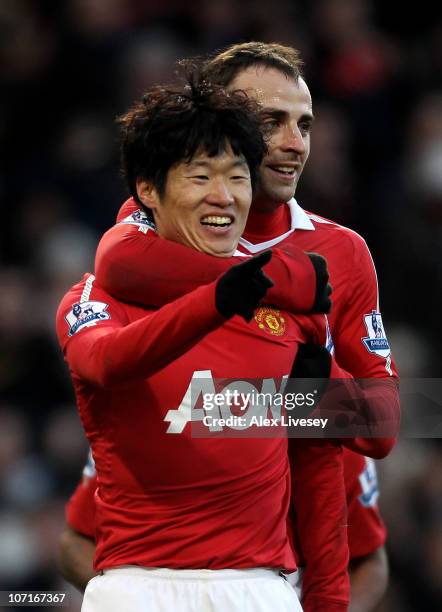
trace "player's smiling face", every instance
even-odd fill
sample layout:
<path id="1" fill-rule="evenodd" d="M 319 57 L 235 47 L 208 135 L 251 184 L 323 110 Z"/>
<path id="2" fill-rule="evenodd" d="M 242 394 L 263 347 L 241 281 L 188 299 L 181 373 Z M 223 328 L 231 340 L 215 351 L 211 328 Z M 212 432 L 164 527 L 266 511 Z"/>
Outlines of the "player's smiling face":
<path id="1" fill-rule="evenodd" d="M 298 181 L 310 153 L 310 134 L 313 117 L 311 95 L 305 82 L 301 77 L 297 82 L 278 70 L 260 65 L 255 65 L 241 71 L 229 85 L 229 89 L 245 91 L 262 105 L 264 121 L 268 129 L 268 154 L 263 160 L 260 172 L 260 184 L 258 194 L 254 197 L 253 206 L 263 210 L 272 208 L 277 204 L 288 201 L 294 195 Z"/>
<path id="2" fill-rule="evenodd" d="M 230 257 L 235 251 L 240 237 L 244 229 L 252 198 L 252 192 L 249 168 L 243 157 L 235 155 L 230 148 L 214 157 L 210 157 L 204 152 L 198 152 L 190 162 L 177 164 L 169 170 L 163 196 L 160 196 L 157 190 L 144 181 L 138 182 L 138 191 L 141 201 L 152 210 L 159 235 L 163 237 L 215 256 Z"/>

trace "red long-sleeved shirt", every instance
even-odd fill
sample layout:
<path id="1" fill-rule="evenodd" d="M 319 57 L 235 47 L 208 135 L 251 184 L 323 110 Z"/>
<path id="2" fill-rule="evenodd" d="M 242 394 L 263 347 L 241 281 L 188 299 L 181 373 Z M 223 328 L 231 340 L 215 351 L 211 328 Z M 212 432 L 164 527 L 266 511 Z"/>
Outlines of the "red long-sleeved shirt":
<path id="1" fill-rule="evenodd" d="M 295 567 L 286 525 L 290 493 L 290 477 L 286 437 L 192 439 L 190 423 L 197 413 L 202 419 L 202 411 L 197 406 L 198 394 L 192 399 L 191 384 L 215 390 L 215 379 L 263 378 L 262 387 L 275 388 L 277 379 L 288 374 L 299 342 L 324 342 L 326 333 L 321 317 L 305 320 L 301 328 L 296 319 L 275 309 L 261 309 L 272 317 L 265 326 L 258 314 L 248 326 L 238 316 L 225 324 L 214 308 L 214 285 L 204 286 L 156 312 L 116 301 L 95 284 L 93 275 L 87 277 L 67 293 L 57 312 L 57 333 L 73 378 L 80 414 L 94 454 L 99 478 L 99 491 L 97 499 L 97 548 L 96 567 L 100 569 L 129 563 L 148 566 L 221 568 L 226 567 Z M 336 494 L 335 482 L 340 480 L 339 466 L 333 465 L 326 479 L 327 487 L 316 487 L 312 479 L 302 479 L 294 501 L 300 512 L 317 496 Z M 317 459 L 304 441 L 303 458 L 313 465 Z"/>
<path id="2" fill-rule="evenodd" d="M 353 231 L 310 213 L 305 213 L 294 201 L 290 203 L 291 230 L 281 227 L 281 234 L 266 241 L 264 226 L 259 234 L 251 212 L 252 235 L 245 234 L 238 245 L 242 253 L 250 255 L 269 248 L 274 249 L 274 256 L 266 271 L 275 281 L 275 285 L 266 298 L 272 303 L 293 312 L 305 312 L 312 303 L 314 291 L 312 284 L 311 265 L 303 250 L 318 252 L 327 258 L 333 292 L 333 307 L 329 317 L 331 334 L 330 341 L 336 356 L 331 375 L 336 378 L 354 377 L 360 379 L 356 395 L 364 400 L 366 410 L 374 421 L 382 422 L 386 436 L 345 438 L 341 442 L 355 452 L 378 459 L 386 456 L 394 445 L 399 426 L 400 414 L 397 374 L 383 327 L 379 307 L 379 299 L 376 273 L 370 253 L 363 239 Z M 118 223 L 103 236 L 96 254 L 96 275 L 99 283 L 115 297 L 155 306 L 160 306 L 190 291 L 201 284 L 212 281 L 230 266 L 238 262 L 237 257 L 224 259 L 212 257 L 158 237 L 149 221 L 133 200 L 129 199 L 119 212 Z M 382 393 L 378 386 L 370 383 L 371 378 L 382 379 Z M 372 326 L 373 315 L 379 325 L 376 331 Z M 377 341 L 375 333 L 380 333 L 382 337 Z M 309 297 L 304 301 L 303 294 Z"/>

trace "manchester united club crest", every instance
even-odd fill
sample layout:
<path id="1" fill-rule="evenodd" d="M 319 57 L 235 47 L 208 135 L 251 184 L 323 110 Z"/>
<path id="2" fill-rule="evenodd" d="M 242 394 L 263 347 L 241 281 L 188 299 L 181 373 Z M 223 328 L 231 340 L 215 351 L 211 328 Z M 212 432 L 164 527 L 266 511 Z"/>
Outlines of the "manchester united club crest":
<path id="1" fill-rule="evenodd" d="M 256 310 L 254 319 L 257 323 L 259 328 L 263 330 L 267 333 L 274 336 L 282 336 L 285 332 L 286 328 L 285 319 L 280 313 L 280 311 L 272 308 L 262 307 Z"/>

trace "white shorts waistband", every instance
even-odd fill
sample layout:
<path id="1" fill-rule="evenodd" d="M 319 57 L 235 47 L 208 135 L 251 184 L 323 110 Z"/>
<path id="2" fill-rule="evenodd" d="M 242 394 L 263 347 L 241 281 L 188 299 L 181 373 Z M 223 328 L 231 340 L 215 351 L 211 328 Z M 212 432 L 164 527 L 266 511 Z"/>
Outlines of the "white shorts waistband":
<path id="1" fill-rule="evenodd" d="M 238 569 L 222 569 L 218 570 L 202 569 L 183 569 L 153 568 L 128 565 L 110 569 L 103 570 L 103 575 L 117 575 L 138 576 L 146 578 L 178 580 L 250 580 L 263 578 L 281 580 L 279 570 L 275 569 L 258 568 Z"/>

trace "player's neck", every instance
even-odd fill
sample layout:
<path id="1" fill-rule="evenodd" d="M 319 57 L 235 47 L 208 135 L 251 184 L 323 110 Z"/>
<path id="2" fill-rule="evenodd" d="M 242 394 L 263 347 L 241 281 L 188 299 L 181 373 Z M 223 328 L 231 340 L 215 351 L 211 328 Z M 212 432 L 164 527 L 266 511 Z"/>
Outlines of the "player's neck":
<path id="1" fill-rule="evenodd" d="M 269 240 L 289 231 L 291 224 L 291 218 L 290 209 L 287 204 L 281 204 L 276 206 L 273 210 L 256 210 L 252 205 L 247 222 L 243 237 L 253 243 L 263 242 Z"/>

